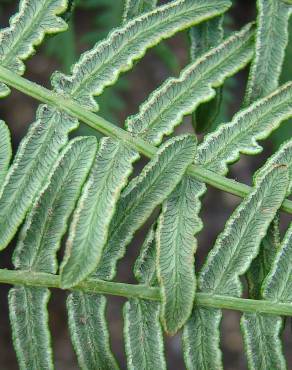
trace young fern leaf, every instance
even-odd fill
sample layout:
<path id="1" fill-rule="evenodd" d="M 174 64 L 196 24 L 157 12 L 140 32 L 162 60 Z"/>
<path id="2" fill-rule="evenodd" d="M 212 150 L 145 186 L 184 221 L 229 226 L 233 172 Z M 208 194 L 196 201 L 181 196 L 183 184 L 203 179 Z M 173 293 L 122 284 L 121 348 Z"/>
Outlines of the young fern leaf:
<path id="1" fill-rule="evenodd" d="M 124 305 L 124 333 L 128 366 L 128 369 L 159 369 L 163 370 L 167 368 L 164 356 L 163 336 L 159 319 L 160 304 L 157 302 L 148 301 L 140 299 L 131 299 Z M 156 281 L 156 277 L 155 264 L 156 260 L 155 241 L 155 231 L 151 228 L 142 247 L 134 268 L 134 274 L 139 283 L 148 286 L 152 286 Z"/>
<path id="2" fill-rule="evenodd" d="M 88 370 L 98 369 L 109 370 L 118 370 L 119 368 L 110 348 L 107 321 L 105 316 L 106 304 L 106 299 L 104 296 L 96 294 L 90 294 L 82 292 L 73 292 L 68 296 L 67 301 L 68 319 L 71 338 L 78 360 L 81 370 Z"/>
<path id="3" fill-rule="evenodd" d="M 220 16 L 191 28 L 189 32 L 190 44 L 190 57 L 192 61 L 194 61 L 212 48 L 217 46 L 222 42 L 224 34 L 223 25 L 224 16 Z M 217 89 L 215 97 L 210 102 L 200 105 L 197 109 L 192 118 L 193 120 L 193 124 L 197 132 L 207 131 L 217 116 L 219 112 L 221 100 L 221 89 Z"/>
<path id="4" fill-rule="evenodd" d="M 74 214 L 66 244 L 65 256 L 61 266 L 61 283 L 63 288 L 71 287 L 75 285 L 92 273 L 98 264 L 102 253 L 103 248 L 107 240 L 109 226 L 122 188 L 126 185 L 127 179 L 132 171 L 132 163 L 136 157 L 136 153 L 126 147 L 122 144 L 109 138 L 102 138 L 100 142 L 100 146 L 90 175 L 84 187 L 76 208 Z"/>
<path id="5" fill-rule="evenodd" d="M 288 24 L 292 9 L 292 7 L 280 0 L 257 0 L 258 15 L 256 41 L 255 48 L 256 52 L 254 60 L 252 64 L 248 82 L 244 104 L 247 106 L 257 99 L 265 96 L 269 94 L 278 87 L 279 80 L 285 55 L 285 50 L 288 43 Z"/>
<path id="6" fill-rule="evenodd" d="M 99 43 L 90 51 L 83 54 L 79 61 L 73 68 L 70 77 L 59 73 L 55 74 L 52 80 L 53 86 L 57 92 L 73 97 L 78 103 L 91 110 L 97 110 L 98 107 L 94 99 L 94 95 L 98 95 L 102 93 L 105 87 L 114 83 L 118 77 L 120 73 L 128 70 L 132 67 L 133 61 L 142 57 L 147 49 L 159 43 L 161 40 L 171 36 L 177 32 L 208 19 L 223 13 L 229 8 L 230 4 L 228 0 L 178 0 L 162 6 L 158 7 L 154 10 L 138 17 L 112 32 L 107 39 Z"/>
<path id="7" fill-rule="evenodd" d="M 57 269 L 56 253 L 60 246 L 61 240 L 66 230 L 68 220 L 78 198 L 80 191 L 92 164 L 97 147 L 95 138 L 78 138 L 73 140 L 66 147 L 59 158 L 46 185 L 41 192 L 28 216 L 20 234 L 19 240 L 13 255 L 13 261 L 15 268 L 35 272 L 43 272 L 55 274 Z M 21 369 L 37 370 L 42 369 L 54 369 L 52 355 L 48 325 L 47 305 L 50 295 L 49 289 L 20 286 L 9 290 L 9 305 L 14 344 Z"/>
<path id="8" fill-rule="evenodd" d="M 126 246 L 129 244 L 134 234 L 144 223 L 156 207 L 164 201 L 174 189 L 181 179 L 187 168 L 194 159 L 196 148 L 196 141 L 194 136 L 188 135 L 183 135 L 169 140 L 161 146 L 154 158 L 146 165 L 140 175 L 131 181 L 123 193 L 118 203 L 116 213 L 112 221 L 109 232 L 109 238 L 106 244 L 95 275 L 103 279 L 112 279 L 115 273 L 117 261 L 124 255 Z"/>
<path id="9" fill-rule="evenodd" d="M 31 206 L 37 194 L 44 185 L 61 149 L 65 146 L 68 141 L 68 134 L 79 125 L 77 120 L 72 118 L 65 113 L 60 112 L 45 105 L 41 105 L 37 113 L 37 120 L 31 125 L 27 134 L 22 141 L 4 182 L 0 194 L 0 249 L 4 249 L 12 239 L 23 220 L 28 210 Z"/>
<path id="10" fill-rule="evenodd" d="M 146 140 L 154 144 L 159 143 L 164 135 L 172 133 L 175 127 L 181 123 L 184 115 L 191 114 L 201 102 L 207 101 L 214 97 L 215 93 L 214 87 L 221 85 L 226 78 L 234 74 L 243 67 L 251 60 L 253 53 L 253 29 L 252 25 L 248 25 L 240 31 L 235 33 L 216 48 L 205 54 L 193 63 L 186 67 L 178 78 L 171 78 L 164 83 L 161 87 L 152 93 L 147 101 L 141 106 L 138 114 L 128 118 L 126 122 L 127 129 Z"/>
<path id="11" fill-rule="evenodd" d="M 10 132 L 5 122 L 0 120 L 0 189 L 7 173 L 12 154 Z"/>
<path id="12" fill-rule="evenodd" d="M 199 276 L 199 287 L 202 292 L 239 297 L 242 292 L 242 286 L 239 277 L 245 273 L 252 261 L 258 253 L 260 243 L 276 213 L 285 197 L 288 185 L 288 172 L 285 166 L 278 166 L 271 170 L 264 178 L 256 179 L 254 189 L 237 208 L 227 223 L 224 230 L 217 239 L 214 247 L 209 254 Z M 221 310 L 195 308 L 192 317 L 185 326 L 184 335 L 185 360 L 188 369 L 222 369 L 221 353 L 219 347 L 219 327 L 221 316 Z M 211 354 L 209 348 L 214 348 Z"/>
<path id="13" fill-rule="evenodd" d="M 281 317 L 278 317 L 265 314 L 255 313 L 244 313 L 241 320 L 241 328 L 244 338 L 246 352 L 250 369 L 264 369 L 268 368 L 279 369 L 286 369 L 286 364 L 282 349 L 282 345 L 279 337 L 283 326 Z M 261 288 L 262 282 L 269 280 L 266 277 L 272 266 L 275 266 L 275 262 L 284 247 L 279 243 L 278 226 L 276 225 L 273 231 L 271 228 L 270 233 L 274 231 L 273 236 L 269 239 L 265 238 L 262 244 L 259 256 L 253 262 L 248 274 L 248 280 L 252 298 L 263 299 Z M 257 173 L 257 178 L 263 177 L 265 173 L 275 166 L 286 165 L 290 175 L 290 186 L 288 189 L 288 195 L 291 191 L 292 167 L 292 140 L 282 145 L 279 151 L 268 160 L 266 164 Z M 289 272 L 283 270 L 283 281 L 289 279 Z M 272 290 L 273 294 L 278 294 L 279 290 L 279 286 L 275 286 Z M 289 266 L 289 259 L 285 255 L 285 266 Z M 286 236 L 286 241 L 282 243 L 284 244 L 289 240 L 289 231 Z M 270 300 L 279 301 L 271 297 L 269 298 L 263 297 Z M 274 238 L 274 245 L 270 244 Z"/>
<path id="14" fill-rule="evenodd" d="M 125 23 L 139 15 L 152 10 L 156 7 L 158 0 L 125 0 L 125 3 L 123 17 L 123 23 Z"/>
<path id="15" fill-rule="evenodd" d="M 40 44 L 46 34 L 61 32 L 67 30 L 67 24 L 59 15 L 65 11 L 67 7 L 67 0 L 20 0 L 19 12 L 12 17 L 10 21 L 10 27 L 0 30 L 0 64 L 5 67 L 19 74 L 23 74 L 25 69 L 23 61 L 34 53 L 34 47 Z M 9 94 L 9 88 L 0 82 L 0 98 Z"/>
<path id="16" fill-rule="evenodd" d="M 162 306 L 161 317 L 165 331 L 171 334 L 175 334 L 177 330 L 181 328 L 191 314 L 194 300 L 196 285 L 194 266 L 194 256 L 197 245 L 194 233 L 199 231 L 202 227 L 202 223 L 198 215 L 200 206 L 198 199 L 202 193 L 202 185 L 188 176 L 185 176 L 183 180 L 163 204 L 162 211 L 159 220 L 157 231 L 157 271 L 162 298 Z"/>

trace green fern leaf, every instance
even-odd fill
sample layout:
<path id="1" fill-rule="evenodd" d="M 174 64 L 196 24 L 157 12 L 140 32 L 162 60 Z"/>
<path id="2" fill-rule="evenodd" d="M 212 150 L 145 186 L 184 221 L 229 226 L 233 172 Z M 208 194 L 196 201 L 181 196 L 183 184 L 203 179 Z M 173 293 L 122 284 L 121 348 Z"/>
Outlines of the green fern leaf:
<path id="1" fill-rule="evenodd" d="M 242 292 L 242 286 L 239 277 L 245 273 L 251 262 L 257 255 L 260 243 L 267 231 L 268 227 L 285 197 L 288 185 L 288 172 L 285 166 L 277 166 L 263 178 L 255 179 L 255 188 L 241 203 L 228 221 L 224 230 L 218 237 L 214 247 L 209 254 L 199 276 L 199 287 L 201 291 L 216 294 L 239 297 Z M 193 316 L 186 325 L 184 333 L 185 355 L 185 360 L 190 369 L 222 369 L 221 358 L 221 353 L 218 345 L 210 354 L 209 349 L 212 341 L 219 344 L 219 327 L 221 312 L 215 313 L 213 309 L 211 316 L 207 309 L 195 308 Z M 200 347 L 190 348 L 190 344 L 194 341 L 193 334 L 204 339 Z M 209 353 L 208 360 L 208 368 L 197 360 L 203 358 L 205 353 Z M 195 328 L 200 328 L 200 332 L 194 332 Z"/>
<path id="2" fill-rule="evenodd" d="M 129 131 L 139 135 L 145 140 L 155 144 L 160 142 L 164 134 L 170 134 L 177 125 L 181 122 L 184 115 L 191 114 L 201 102 L 207 101 L 214 97 L 215 91 L 213 88 L 222 84 L 225 78 L 232 75 L 245 66 L 250 60 L 253 53 L 252 49 L 253 45 L 253 27 L 250 24 L 230 37 L 216 48 L 205 54 L 194 63 L 186 67 L 177 79 L 172 78 L 168 80 L 158 89 L 152 93 L 147 101 L 142 105 L 138 114 L 129 118 L 126 122 L 126 126 Z"/>
<path id="3" fill-rule="evenodd" d="M 94 99 L 94 95 L 98 95 L 102 93 L 105 87 L 115 82 L 121 72 L 129 70 L 133 66 L 133 61 L 143 56 L 147 48 L 154 46 L 162 40 L 170 36 L 179 31 L 225 12 L 229 7 L 231 3 L 227 0 L 210 0 L 206 1 L 200 0 L 177 0 L 138 17 L 112 32 L 107 39 L 99 43 L 90 51 L 84 54 L 72 70 L 72 75 L 68 76 L 58 73 L 53 76 L 52 83 L 56 91 L 72 97 L 85 107 L 91 110 L 97 110 L 98 107 Z"/>
<path id="4" fill-rule="evenodd" d="M 288 23 L 292 8 L 282 1 L 276 0 L 257 0 L 258 15 L 257 24 L 257 30 L 255 50 L 256 50 L 255 58 L 252 64 L 244 104 L 247 106 L 255 100 L 262 97 L 266 96 L 278 87 L 279 80 L 285 55 L 285 50 L 288 43 Z"/>
<path id="5" fill-rule="evenodd" d="M 126 246 L 129 244 L 134 234 L 143 224 L 157 206 L 163 202 L 174 189 L 181 179 L 189 164 L 190 165 L 194 158 L 196 147 L 196 141 L 194 136 L 186 135 L 171 139 L 161 146 L 154 158 L 145 167 L 140 175 L 132 180 L 123 193 L 119 202 L 115 216 L 112 221 L 109 233 L 109 238 L 106 245 L 95 276 L 105 279 L 111 279 L 115 273 L 116 265 L 117 261 L 124 255 Z"/>
<path id="6" fill-rule="evenodd" d="M 17 355 L 19 366 L 21 370 L 38 370 L 43 369 L 54 370 L 49 330 L 48 327 L 48 315 L 47 306 L 50 296 L 50 291 L 45 288 L 34 288 L 22 286 L 18 286 L 10 290 L 8 298 L 9 302 L 9 308 L 10 320 L 12 328 L 13 342 Z"/>
<path id="7" fill-rule="evenodd" d="M 249 294 L 249 297 L 253 299 L 261 299 L 261 287 L 264 280 L 271 267 L 272 262 L 274 259 L 278 248 L 280 244 L 279 237 L 279 216 L 277 215 L 273 221 L 265 237 L 262 242 L 260 247 L 260 251 L 257 257 L 253 260 L 249 269 L 247 273 L 247 278 Z"/>
<path id="8" fill-rule="evenodd" d="M 160 307 L 159 303 L 135 299 L 133 299 L 126 303 L 124 307 L 124 333 L 126 344 L 126 350 L 128 365 L 128 369 L 133 370 L 161 369 L 162 370 L 166 369 L 166 365 L 164 357 L 163 344 L 163 337 L 161 327 L 159 320 L 159 311 Z"/>
<path id="9" fill-rule="evenodd" d="M 23 61 L 34 53 L 34 47 L 40 44 L 46 34 L 61 32 L 67 30 L 67 25 L 62 18 L 57 16 L 66 11 L 67 5 L 67 0 L 21 0 L 18 13 L 11 18 L 9 27 L 0 31 L 0 61 L 1 65 L 19 74 L 23 74 L 25 69 Z M 4 84 L 0 83 L 0 97 L 6 96 L 10 90 Z"/>
<path id="10" fill-rule="evenodd" d="M 282 319 L 278 317 L 256 313 L 244 313 L 241 320 L 241 329 L 243 334 L 246 352 L 250 369 L 265 369 L 269 367 L 277 369 L 286 369 L 286 365 L 284 356 L 282 352 L 282 346 L 279 337 L 282 327 Z M 263 282 L 271 268 L 274 261 L 281 248 L 279 235 L 278 217 L 276 217 L 273 224 L 263 242 L 259 254 L 252 264 L 247 274 L 249 286 L 249 290 L 252 298 L 262 299 L 261 287 Z M 292 140 L 282 145 L 279 151 L 271 157 L 263 167 L 256 174 L 257 178 L 263 178 L 268 171 L 272 168 L 281 165 L 286 165 L 289 172 L 290 186 L 287 193 L 291 193 L 291 184 L 292 174 L 291 170 L 292 156 Z"/>
<path id="11" fill-rule="evenodd" d="M 238 159 L 240 153 L 253 155 L 259 153 L 262 149 L 257 142 L 257 140 L 262 140 L 269 136 L 270 133 L 280 125 L 280 123 L 288 118 L 292 116 L 292 108 L 291 104 L 292 98 L 292 83 L 287 83 L 268 96 L 257 101 L 247 108 L 236 114 L 231 122 L 222 125 L 214 132 L 206 136 L 206 138 L 198 148 L 197 157 L 197 162 L 214 171 L 223 174 L 227 174 L 227 164 L 233 162 Z"/>
<path id="12" fill-rule="evenodd" d="M 77 201 L 83 184 L 91 167 L 97 147 L 96 139 L 93 137 L 81 137 L 73 140 L 65 147 L 52 171 L 52 174 L 46 185 L 41 191 L 32 208 L 20 233 L 19 240 L 13 255 L 13 262 L 16 268 L 33 271 L 38 271 L 50 273 L 56 273 L 57 269 L 56 253 L 60 245 L 61 240 L 67 228 L 67 223 Z"/>
<path id="13" fill-rule="evenodd" d="M 7 173 L 12 153 L 11 142 L 10 133 L 8 128 L 4 121 L 0 121 L 0 189 Z"/>
<path id="14" fill-rule="evenodd" d="M 95 369 L 110 370 L 116 370 L 119 368 L 110 348 L 108 330 L 105 314 L 106 304 L 106 298 L 101 295 L 96 295 L 80 292 L 72 292 L 67 299 L 67 307 L 69 318 L 69 325 L 72 342 L 77 355 L 79 364 L 82 370 L 91 370 Z"/>
<path id="15" fill-rule="evenodd" d="M 166 365 L 164 355 L 163 336 L 161 326 L 159 319 L 160 303 L 135 299 L 131 299 L 124 305 L 124 333 L 128 366 L 128 369 L 162 369 L 166 369 Z M 135 264 L 134 273 L 139 283 L 148 286 L 153 285 L 156 281 L 156 270 L 155 272 L 156 257 L 155 232 L 152 226 L 144 242 L 139 256 Z"/>
<path id="16" fill-rule="evenodd" d="M 266 315 L 255 313 L 245 313 L 241 320 L 241 329 L 244 334 L 244 342 L 248 361 L 249 369 L 254 370 L 264 370 L 268 369 L 279 370 L 286 370 L 286 366 L 285 359 L 282 352 L 282 345 L 279 336 L 283 326 L 281 318 L 273 315 Z"/>
<path id="17" fill-rule="evenodd" d="M 217 46 L 222 42 L 224 34 L 223 25 L 224 16 L 220 16 L 191 28 L 189 32 L 190 44 L 190 56 L 192 61 L 194 61 L 212 48 Z M 216 91 L 215 97 L 209 102 L 198 107 L 192 118 L 193 120 L 193 124 L 197 132 L 202 132 L 207 130 L 211 125 L 217 116 L 219 112 L 221 100 L 221 89 Z"/>
<path id="18" fill-rule="evenodd" d="M 5 248 L 15 234 L 19 225 L 23 220 L 35 197 L 46 181 L 48 175 L 62 148 L 67 143 L 69 132 L 76 128 L 78 124 L 77 120 L 72 118 L 65 113 L 57 111 L 46 106 L 42 105 L 38 111 L 37 116 L 37 120 L 31 125 L 27 135 L 25 136 L 20 145 L 17 153 L 7 175 L 0 193 L 0 249 Z"/>
<path id="19" fill-rule="evenodd" d="M 155 285 L 157 281 L 156 268 L 156 248 L 155 231 L 153 225 L 149 231 L 141 248 L 140 253 L 135 263 L 134 270 L 134 274 L 138 282 L 149 286 Z"/>
<path id="20" fill-rule="evenodd" d="M 48 183 L 41 192 L 26 220 L 13 256 L 13 263 L 16 268 L 36 272 L 56 273 L 57 268 L 56 253 L 60 246 L 62 237 L 66 230 L 67 222 L 77 200 L 82 185 L 90 169 L 97 148 L 95 138 L 77 138 L 67 145 L 57 162 Z M 42 369 L 54 369 L 52 355 L 48 325 L 47 305 L 50 295 L 49 290 L 45 288 L 15 287 L 9 291 L 9 305 L 14 344 L 21 369 L 37 370 Z"/>
<path id="21" fill-rule="evenodd" d="M 123 17 L 123 23 L 125 23 L 139 15 L 152 10 L 156 7 L 158 0 L 125 0 L 125 3 Z"/>
<path id="22" fill-rule="evenodd" d="M 157 232 L 157 272 L 161 289 L 162 301 L 162 307 L 161 318 L 166 332 L 173 334 L 182 327 L 191 314 L 194 300 L 196 285 L 194 266 L 194 255 L 197 245 L 194 233 L 199 231 L 202 227 L 202 223 L 198 215 L 200 204 L 198 198 L 202 189 L 201 184 L 186 175 L 183 180 L 163 204 L 163 208 L 159 221 Z"/>
<path id="23" fill-rule="evenodd" d="M 65 257 L 61 266 L 61 283 L 63 288 L 67 288 L 75 285 L 89 275 L 96 268 L 102 253 L 103 248 L 107 240 L 108 230 L 120 192 L 125 185 L 128 177 L 132 170 L 132 163 L 136 157 L 136 153 L 124 146 L 124 145 L 109 138 L 103 138 L 100 143 L 100 147 L 92 170 L 87 182 L 83 190 L 73 217 L 66 245 Z"/>

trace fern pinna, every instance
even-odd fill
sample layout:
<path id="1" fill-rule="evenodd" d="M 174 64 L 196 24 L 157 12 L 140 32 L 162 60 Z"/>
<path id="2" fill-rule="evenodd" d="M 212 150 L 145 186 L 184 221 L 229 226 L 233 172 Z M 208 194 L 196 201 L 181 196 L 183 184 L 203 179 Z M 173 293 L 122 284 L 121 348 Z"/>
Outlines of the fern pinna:
<path id="1" fill-rule="evenodd" d="M 13 257 L 14 270 L 0 269 L 0 282 L 13 285 L 8 296 L 10 317 L 14 346 L 21 369 L 38 370 L 54 368 L 47 308 L 51 288 L 68 289 L 67 307 L 70 336 L 81 369 L 118 369 L 119 365 L 110 349 L 110 337 L 106 320 L 107 294 L 124 296 L 127 300 L 123 308 L 125 349 L 128 369 L 166 369 L 163 334 L 173 335 L 181 330 L 186 369 L 221 369 L 220 333 L 221 309 L 242 310 L 241 326 L 249 369 L 287 369 L 280 336 L 284 323 L 283 316 L 292 316 L 292 232 L 290 226 L 282 240 L 279 231 L 279 211 L 292 212 L 292 203 L 288 199 L 292 186 L 292 141 L 288 140 L 254 175 L 252 188 L 226 177 L 229 165 L 238 160 L 241 154 L 254 155 L 262 151 L 259 141 L 265 139 L 284 121 L 292 116 L 292 82 L 278 86 L 288 38 L 288 23 L 292 8 L 290 0 L 257 0 L 257 21 L 227 36 L 223 32 L 223 16 L 233 4 L 228 0 L 174 0 L 163 5 L 151 0 L 126 0 L 121 26 L 81 56 L 68 75 L 56 71 L 51 78 L 52 89 L 48 90 L 22 77 L 25 61 L 47 34 L 65 31 L 67 27 L 62 15 L 70 4 L 65 0 L 20 0 L 18 13 L 11 18 L 10 25 L 0 32 L 0 92 L 2 99 L 14 88 L 40 101 L 36 116 L 12 161 L 9 126 L 0 120 L 0 249 L 5 249 L 19 231 Z M 100 95 L 151 48 L 180 31 L 186 30 L 190 38 L 190 63 L 175 77 L 169 78 L 142 103 L 137 113 L 127 118 L 123 129 L 95 114 L 99 109 L 95 96 Z M 200 271 L 195 271 L 196 236 L 203 227 L 200 217 L 201 201 L 207 184 L 243 198 L 217 239 Z M 196 131 L 208 131 L 220 105 L 221 88 L 227 78 L 234 75 L 250 63 L 251 67 L 243 107 L 229 123 L 224 123 L 198 143 L 195 134 L 171 135 L 186 115 L 193 115 Z M 137 232 L 156 210 L 156 219 L 149 229 L 134 268 L 137 285 L 114 282 L 118 263 Z M 83 122 L 106 136 L 98 141 L 95 137 L 68 137 Z M 131 177 L 134 165 L 142 155 L 150 160 L 136 177 Z M 56 256 L 64 238 L 65 252 L 60 266 Z M 245 277 L 248 284 L 248 298 L 242 298 Z"/>

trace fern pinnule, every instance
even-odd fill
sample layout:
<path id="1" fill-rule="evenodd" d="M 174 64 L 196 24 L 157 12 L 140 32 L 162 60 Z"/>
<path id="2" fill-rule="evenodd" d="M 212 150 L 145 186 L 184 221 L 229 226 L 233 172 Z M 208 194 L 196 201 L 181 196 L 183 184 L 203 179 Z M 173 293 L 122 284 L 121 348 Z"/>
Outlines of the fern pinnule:
<path id="1" fill-rule="evenodd" d="M 160 216 L 156 235 L 157 241 L 157 273 L 162 297 L 161 318 L 165 331 L 171 334 L 175 334 L 185 323 L 191 314 L 193 306 L 196 288 L 196 283 L 194 263 L 194 257 L 197 245 L 197 241 L 193 235 L 202 229 L 202 223 L 199 217 L 200 203 L 199 198 L 202 194 L 204 187 L 195 180 L 186 175 L 182 181 L 163 204 L 162 211 Z"/>
<path id="2" fill-rule="evenodd" d="M 103 249 L 108 237 L 108 229 L 121 191 L 126 184 L 129 176 L 132 171 L 132 163 L 136 157 L 136 153 L 122 144 L 109 138 L 101 138 L 99 148 L 94 164 L 89 177 L 83 189 L 73 216 L 66 245 L 65 255 L 61 267 L 61 283 L 64 288 L 68 288 L 78 283 L 95 270 L 99 262 Z"/>
<path id="3" fill-rule="evenodd" d="M 107 279 L 112 279 L 115 273 L 117 261 L 124 255 L 126 246 L 128 245 L 136 231 L 141 227 L 157 206 L 161 204 L 174 189 L 181 179 L 187 168 L 194 159 L 196 148 L 196 141 L 193 135 L 183 135 L 169 140 L 159 148 L 153 160 L 146 165 L 140 175 L 131 181 L 122 194 L 117 206 L 116 213 L 111 224 L 109 234 L 110 236 L 105 246 L 104 252 L 99 263 L 95 275 L 100 278 Z"/>
<path id="4" fill-rule="evenodd" d="M 286 166 L 278 166 L 273 169 L 264 177 L 259 179 L 255 178 L 255 188 L 243 201 L 238 207 L 228 221 L 223 232 L 218 237 L 214 247 L 209 254 L 199 276 L 199 291 L 230 296 L 240 296 L 242 292 L 242 287 L 239 277 L 247 271 L 251 262 L 256 256 L 259 250 L 260 243 L 264 236 L 270 224 L 286 195 L 289 180 Z M 221 353 L 219 349 L 219 326 L 221 318 L 220 310 L 200 308 L 194 308 L 193 315 L 186 325 L 184 332 L 184 343 L 186 356 L 185 360 L 189 369 L 199 369 L 222 368 Z M 215 349 L 207 358 L 205 355 L 210 347 Z M 204 338 L 202 344 L 198 345 L 199 338 Z"/>
<path id="5" fill-rule="evenodd" d="M 107 299 L 102 295 L 85 293 L 81 291 L 71 292 L 67 299 L 68 320 L 72 344 L 77 355 L 79 365 L 81 369 L 88 370 L 99 368 L 106 370 L 118 370 L 119 367 L 111 351 L 109 340 L 109 335 L 106 317 L 106 307 Z"/>
<path id="6" fill-rule="evenodd" d="M 220 16 L 191 28 L 189 32 L 190 46 L 190 59 L 194 61 L 212 48 L 216 47 L 223 41 L 224 33 L 223 24 L 224 16 Z M 218 89 L 214 98 L 209 102 L 199 105 L 192 117 L 192 122 L 196 132 L 203 132 L 208 130 L 216 118 L 219 112 L 222 98 L 222 93 L 221 89 Z"/>
<path id="7" fill-rule="evenodd" d="M 7 173 L 12 154 L 11 141 L 9 128 L 7 126 L 4 121 L 0 120 L 0 189 Z"/>
<path id="8" fill-rule="evenodd" d="M 128 22 L 120 28 L 115 30 L 103 41 L 97 44 L 93 49 L 88 52 L 83 54 L 78 63 L 75 64 L 72 70 L 72 74 L 68 76 L 58 73 L 55 74 L 52 80 L 53 87 L 59 93 L 71 96 L 82 105 L 91 110 L 97 110 L 98 106 L 94 99 L 94 95 L 98 95 L 102 93 L 105 87 L 114 83 L 118 77 L 120 73 L 129 70 L 132 66 L 134 61 L 142 57 L 147 49 L 155 45 L 164 39 L 179 31 L 225 12 L 229 7 L 231 3 L 227 0 L 177 0 L 169 4 L 163 5 Z"/>
<path id="9" fill-rule="evenodd" d="M 96 140 L 92 137 L 76 138 L 67 145 L 58 159 L 50 177 L 46 185 L 35 202 L 28 216 L 20 234 L 19 240 L 13 255 L 13 261 L 15 268 L 35 272 L 43 272 L 55 274 L 57 269 L 56 253 L 60 246 L 62 237 L 66 230 L 68 220 L 78 198 L 83 183 L 90 169 L 96 150 Z M 37 370 L 54 368 L 53 364 L 48 323 L 47 305 L 51 294 L 47 288 L 40 288 L 17 286 L 9 291 L 9 307 L 14 344 L 21 369 Z"/>
<path id="10" fill-rule="evenodd" d="M 124 306 L 123 312 L 124 316 L 124 334 L 128 368 L 133 370 L 138 368 L 147 369 L 166 369 L 166 363 L 164 355 L 164 348 L 162 328 L 159 320 L 160 304 L 157 302 L 153 302 L 140 299 L 130 299 Z M 142 246 L 139 256 L 135 263 L 134 272 L 136 278 L 140 284 L 145 284 L 145 286 L 152 286 L 157 281 L 155 268 L 156 262 L 156 253 L 155 232 L 152 226 Z"/>
<path id="11" fill-rule="evenodd" d="M 48 176 L 61 150 L 68 141 L 68 134 L 77 127 L 78 123 L 76 119 L 72 118 L 64 112 L 60 112 L 43 104 L 38 110 L 36 121 L 31 125 L 27 134 L 22 140 L 0 191 L 0 249 L 4 249 L 16 233 L 17 229 L 24 219 L 27 212 L 41 188 L 45 185 Z"/>
<path id="12" fill-rule="evenodd" d="M 281 72 L 285 54 L 285 50 L 288 43 L 288 24 L 292 9 L 288 4 L 281 0 L 257 0 L 257 27 L 255 49 L 255 57 L 252 63 L 244 103 L 247 106 L 256 100 L 269 94 L 278 87 Z"/>
<path id="13" fill-rule="evenodd" d="M 153 92 L 150 96 L 141 106 L 138 114 L 128 118 L 126 122 L 126 126 L 129 131 L 156 145 L 161 142 L 163 135 L 172 133 L 175 127 L 180 124 L 184 116 L 193 112 L 200 103 L 207 101 L 214 97 L 215 93 L 214 87 L 221 85 L 226 78 L 236 73 L 242 68 L 251 60 L 253 53 L 253 27 L 250 23 L 240 31 L 235 33 L 228 38 L 216 48 L 204 54 L 201 58 L 190 64 L 183 70 L 178 78 L 170 78 L 159 88 Z"/>
<path id="14" fill-rule="evenodd" d="M 9 27 L 5 28 L 0 31 L 0 64 L 19 74 L 23 74 L 25 69 L 23 61 L 34 53 L 34 48 L 42 42 L 45 35 L 65 31 L 67 28 L 67 24 L 59 15 L 65 11 L 67 7 L 67 0 L 20 0 L 19 12 L 11 18 Z M 6 96 L 10 91 L 8 87 L 0 82 L 0 97 Z"/>

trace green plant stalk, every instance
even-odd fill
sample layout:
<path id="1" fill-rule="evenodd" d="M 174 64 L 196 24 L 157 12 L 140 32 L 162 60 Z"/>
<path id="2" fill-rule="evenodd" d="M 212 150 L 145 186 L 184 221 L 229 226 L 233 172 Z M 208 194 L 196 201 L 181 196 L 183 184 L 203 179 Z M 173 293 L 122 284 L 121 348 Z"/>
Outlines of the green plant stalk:
<path id="1" fill-rule="evenodd" d="M 195 305 L 214 308 L 227 309 L 249 312 L 257 312 L 269 314 L 288 316 L 292 316 L 292 304 L 286 303 L 276 303 L 268 301 L 237 298 L 217 295 L 213 295 L 205 293 L 196 293 Z M 159 288 L 148 287 L 142 284 L 138 285 L 115 282 L 111 282 L 94 279 L 88 279 L 71 289 L 89 293 L 106 294 L 125 297 L 161 301 Z M 29 271 L 15 270 L 0 269 L 0 283 L 8 284 L 52 288 L 57 288 L 61 289 L 60 282 L 60 276 L 44 273 L 37 273 Z"/>
<path id="2" fill-rule="evenodd" d="M 131 147 L 143 155 L 149 158 L 153 157 L 158 149 L 138 137 L 134 137 L 128 132 L 109 122 L 103 118 L 83 108 L 76 102 L 47 89 L 16 74 L 1 66 L 0 67 L 0 81 L 44 103 L 52 105 L 60 109 L 77 118 L 84 123 L 103 134 L 124 142 Z M 246 185 L 217 174 L 198 165 L 190 165 L 187 171 L 189 175 L 216 188 L 240 197 L 244 197 L 250 192 L 251 188 Z M 286 199 L 283 203 L 282 210 L 288 213 L 292 214 L 292 202 Z"/>

